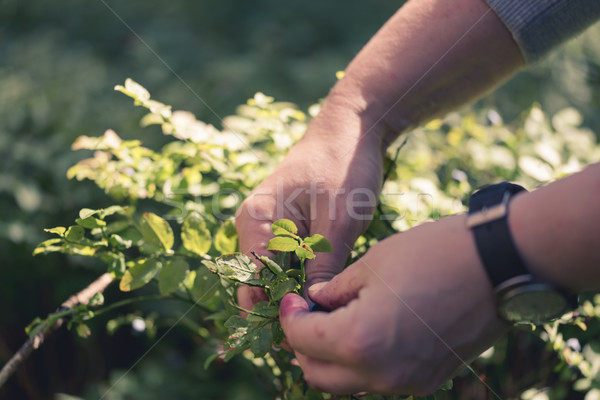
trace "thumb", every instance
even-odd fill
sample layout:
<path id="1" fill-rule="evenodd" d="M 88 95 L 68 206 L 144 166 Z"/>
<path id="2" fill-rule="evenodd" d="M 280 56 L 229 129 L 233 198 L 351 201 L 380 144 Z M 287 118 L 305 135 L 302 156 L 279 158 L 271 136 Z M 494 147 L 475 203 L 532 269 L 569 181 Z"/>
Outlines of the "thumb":
<path id="1" fill-rule="evenodd" d="M 308 289 L 308 294 L 311 300 L 329 310 L 333 310 L 346 305 L 352 300 L 358 297 L 360 290 L 366 286 L 368 276 L 364 266 L 357 263 L 351 265 L 328 282 L 320 282 L 313 285 Z"/>

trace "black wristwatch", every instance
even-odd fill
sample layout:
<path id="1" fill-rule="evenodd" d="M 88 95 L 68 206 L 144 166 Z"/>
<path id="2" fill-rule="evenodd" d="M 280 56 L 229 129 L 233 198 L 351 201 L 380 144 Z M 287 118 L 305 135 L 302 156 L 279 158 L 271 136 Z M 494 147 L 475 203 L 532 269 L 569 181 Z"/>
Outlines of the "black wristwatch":
<path id="1" fill-rule="evenodd" d="M 505 182 L 483 188 L 471 196 L 467 221 L 467 226 L 472 229 L 479 255 L 494 288 L 500 317 L 512 323 L 529 323 L 538 324 L 547 322 L 559 317 L 577 306 L 577 297 L 553 285 L 537 279 L 528 271 L 513 241 L 508 224 L 508 207 L 511 196 L 526 189 L 518 185 Z"/>

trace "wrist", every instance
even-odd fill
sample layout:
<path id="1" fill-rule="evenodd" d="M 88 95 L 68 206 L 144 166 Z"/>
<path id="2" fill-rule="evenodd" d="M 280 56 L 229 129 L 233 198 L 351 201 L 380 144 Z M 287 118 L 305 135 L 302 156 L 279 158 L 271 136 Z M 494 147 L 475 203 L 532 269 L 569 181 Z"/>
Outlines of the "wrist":
<path id="1" fill-rule="evenodd" d="M 348 113 L 352 114 L 359 128 L 357 133 L 361 142 L 375 142 L 380 146 L 383 154 L 389 145 L 400 135 L 407 130 L 410 125 L 409 119 L 402 117 L 397 108 L 371 93 L 359 79 L 354 78 L 351 74 L 347 74 L 344 78 L 337 82 L 330 92 L 323 106 L 322 113 L 326 115 L 335 114 L 343 115 Z M 394 108 L 394 113 L 390 112 Z"/>

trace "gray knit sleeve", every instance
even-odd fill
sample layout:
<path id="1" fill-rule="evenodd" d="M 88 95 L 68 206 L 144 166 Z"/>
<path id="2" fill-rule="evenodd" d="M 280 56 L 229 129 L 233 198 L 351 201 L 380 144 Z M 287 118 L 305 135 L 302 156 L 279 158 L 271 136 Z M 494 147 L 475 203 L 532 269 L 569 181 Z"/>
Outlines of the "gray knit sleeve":
<path id="1" fill-rule="evenodd" d="M 556 46 L 579 33 L 600 18 L 600 0 L 485 0 L 507 27 L 518 45 L 526 62 L 530 64 L 535 62 L 542 58 Z"/>

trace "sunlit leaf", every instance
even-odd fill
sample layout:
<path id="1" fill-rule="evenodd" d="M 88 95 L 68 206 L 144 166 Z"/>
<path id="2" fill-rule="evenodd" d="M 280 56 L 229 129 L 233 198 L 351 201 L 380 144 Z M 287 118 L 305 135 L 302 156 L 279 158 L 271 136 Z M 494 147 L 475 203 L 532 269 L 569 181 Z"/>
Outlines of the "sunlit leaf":
<path id="1" fill-rule="evenodd" d="M 186 218 L 183 223 L 181 236 L 184 247 L 188 250 L 196 254 L 203 256 L 210 250 L 212 243 L 212 239 L 210 231 L 206 227 L 205 221 L 196 213 L 191 213 Z"/>
<path id="2" fill-rule="evenodd" d="M 311 236 L 304 239 L 304 243 L 308 245 L 312 250 L 314 252 L 333 252 L 333 247 L 329 241 L 326 238 L 319 234 L 315 234 Z"/>
<path id="3" fill-rule="evenodd" d="M 65 239 L 71 242 L 77 242 L 81 241 L 84 237 L 84 230 L 85 229 L 80 226 L 75 225 L 68 228 L 65 234 Z"/>
<path id="4" fill-rule="evenodd" d="M 237 242 L 238 238 L 234 223 L 230 219 L 220 226 L 215 235 L 215 239 L 214 243 L 217 250 L 222 253 L 234 253 L 237 249 Z"/>
<path id="5" fill-rule="evenodd" d="M 174 237 L 172 229 L 167 221 L 155 214 L 147 212 L 148 213 L 144 213 L 140 221 L 140 230 L 143 236 L 145 243 L 150 247 L 162 250 L 169 250 L 173 247 L 174 241 Z"/>
<path id="6" fill-rule="evenodd" d="M 273 234 L 278 235 L 283 235 L 287 234 L 292 235 L 296 235 L 298 230 L 294 222 L 288 219 L 280 219 L 276 221 L 271 225 Z"/>
<path id="7" fill-rule="evenodd" d="M 296 239 L 289 237 L 279 236 L 271 239 L 268 243 L 267 248 L 268 250 L 285 251 L 293 251 L 300 245 Z"/>
<path id="8" fill-rule="evenodd" d="M 144 261 L 138 262 L 128 269 L 127 269 L 122 278 L 119 286 L 121 290 L 126 292 L 142 287 L 151 281 L 159 271 L 163 265 L 157 260 L 151 259 Z"/>
<path id="9" fill-rule="evenodd" d="M 217 272 L 218 274 L 226 278 L 235 280 L 240 282 L 244 282 L 253 278 L 256 272 L 256 266 L 248 256 L 240 253 L 233 254 L 229 254 L 216 258 Z"/>

